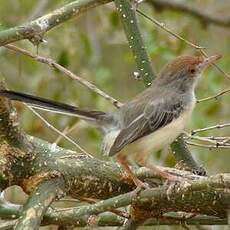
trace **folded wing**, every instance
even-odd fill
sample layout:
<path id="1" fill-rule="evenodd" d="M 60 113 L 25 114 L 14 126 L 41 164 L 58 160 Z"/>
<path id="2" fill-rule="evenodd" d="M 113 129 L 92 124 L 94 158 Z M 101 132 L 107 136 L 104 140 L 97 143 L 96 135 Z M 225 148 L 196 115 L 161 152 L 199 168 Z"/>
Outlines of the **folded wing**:
<path id="1" fill-rule="evenodd" d="M 183 109 L 183 105 L 181 101 L 176 100 L 172 98 L 166 100 L 160 99 L 147 103 L 143 110 L 143 112 L 139 114 L 136 118 L 131 120 L 119 133 L 110 149 L 109 154 L 110 156 L 114 155 L 118 152 L 128 144 L 133 142 L 140 138 L 141 138 L 165 126 L 175 119 L 179 117 Z M 176 103 L 172 102 L 176 101 Z"/>

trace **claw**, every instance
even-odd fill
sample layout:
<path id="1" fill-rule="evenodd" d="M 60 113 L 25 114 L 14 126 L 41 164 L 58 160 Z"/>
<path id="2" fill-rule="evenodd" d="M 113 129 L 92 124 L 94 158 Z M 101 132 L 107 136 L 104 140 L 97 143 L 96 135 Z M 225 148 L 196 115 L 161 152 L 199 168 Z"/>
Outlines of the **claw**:
<path id="1" fill-rule="evenodd" d="M 138 200 L 138 196 L 140 192 L 144 189 L 148 189 L 150 188 L 149 185 L 143 182 L 138 179 L 138 181 L 139 181 L 137 185 L 135 182 L 136 187 L 133 191 L 133 196 L 134 194 L 132 201 L 132 202 L 136 203 L 134 202 Z"/>
<path id="2" fill-rule="evenodd" d="M 145 183 L 138 179 L 131 170 L 127 162 L 125 157 L 118 156 L 117 158 L 120 164 L 123 168 L 124 170 L 127 174 L 132 180 L 136 186 L 136 187 L 142 189 L 140 190 L 145 189 L 149 188 L 149 186 Z"/>
<path id="3" fill-rule="evenodd" d="M 146 183 L 145 183 L 137 178 L 136 178 L 133 180 L 136 186 L 136 189 L 141 189 L 139 190 L 145 189 L 149 189 L 150 188 L 148 184 Z"/>
<path id="4" fill-rule="evenodd" d="M 177 185 L 178 187 L 178 182 L 180 181 L 167 181 L 166 184 L 168 184 L 168 187 L 166 191 L 167 198 L 169 201 L 172 194 L 174 190 L 175 192 Z"/>

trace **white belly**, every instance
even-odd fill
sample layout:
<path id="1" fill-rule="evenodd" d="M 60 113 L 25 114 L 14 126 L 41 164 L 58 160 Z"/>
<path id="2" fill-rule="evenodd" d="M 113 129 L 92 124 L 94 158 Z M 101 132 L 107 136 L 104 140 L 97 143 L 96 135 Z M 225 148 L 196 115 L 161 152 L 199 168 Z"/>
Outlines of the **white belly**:
<path id="1" fill-rule="evenodd" d="M 162 128 L 148 135 L 143 137 L 132 143 L 124 147 L 118 154 L 123 155 L 130 155 L 134 157 L 135 158 L 138 156 L 146 157 L 145 156 L 153 151 L 157 151 L 161 149 L 174 141 L 183 130 L 189 121 L 192 113 L 193 107 L 192 108 L 186 111 L 176 119 L 169 124 Z"/>

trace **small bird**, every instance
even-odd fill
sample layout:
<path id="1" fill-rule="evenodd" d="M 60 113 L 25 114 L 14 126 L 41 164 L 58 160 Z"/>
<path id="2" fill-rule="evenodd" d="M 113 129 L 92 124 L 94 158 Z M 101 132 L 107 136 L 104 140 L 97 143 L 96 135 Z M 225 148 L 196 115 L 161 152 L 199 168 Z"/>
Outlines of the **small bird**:
<path id="1" fill-rule="evenodd" d="M 118 110 L 114 112 L 106 112 L 81 109 L 77 107 L 26 94 L 7 90 L 0 91 L 0 95 L 8 98 L 12 100 L 20 101 L 36 108 L 74 116 L 81 118 L 96 126 L 103 133 L 102 152 L 108 155 L 112 156 L 116 155 L 118 160 L 137 186 L 143 186 L 143 182 L 134 176 L 127 163 L 127 157 L 132 155 L 136 161 L 142 162 L 146 160 L 148 155 L 152 151 L 156 151 L 173 142 L 183 130 L 189 121 L 196 102 L 195 97 L 194 90 L 202 71 L 209 65 L 213 63 L 221 57 L 220 54 L 208 57 L 198 56 L 181 56 L 168 63 L 159 74 L 157 78 L 152 81 L 151 86 L 146 89 L 141 93 L 126 103 Z M 157 167 L 153 166 L 152 168 L 163 177 L 170 180 L 171 176 L 164 172 Z"/>

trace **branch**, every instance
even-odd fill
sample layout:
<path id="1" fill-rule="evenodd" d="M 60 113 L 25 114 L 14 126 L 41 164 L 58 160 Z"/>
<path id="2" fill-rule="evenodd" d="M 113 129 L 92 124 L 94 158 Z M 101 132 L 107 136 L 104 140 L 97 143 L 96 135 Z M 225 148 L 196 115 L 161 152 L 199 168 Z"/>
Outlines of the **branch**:
<path id="1" fill-rule="evenodd" d="M 79 226 L 85 226 L 89 217 L 93 215 L 106 211 L 110 211 L 111 209 L 125 206 L 129 204 L 138 205 L 142 205 L 147 202 L 151 202 L 157 199 L 157 203 L 155 206 L 165 202 L 164 200 L 167 195 L 167 189 L 163 188 L 157 188 L 144 191 L 139 194 L 138 199 L 136 199 L 136 192 L 132 192 L 128 193 L 102 201 L 92 205 L 83 206 L 79 208 L 74 208 L 58 210 L 49 209 L 48 213 L 45 215 L 44 224 L 71 224 Z M 185 209 L 189 207 L 194 208 L 194 204 L 189 204 L 189 202 L 193 202 L 193 199 L 197 199 L 197 195 L 203 197 L 203 201 L 207 203 L 207 199 L 212 201 L 212 213 L 218 214 L 222 215 L 224 209 L 219 209 L 220 213 L 218 213 L 216 207 L 218 203 L 225 203 L 224 205 L 228 205 L 229 197 L 229 193 L 227 196 L 222 194 L 220 197 L 219 193 L 223 192 L 217 190 L 222 188 L 229 189 L 229 176 L 226 174 L 206 179 L 202 179 L 198 181 L 195 181 L 188 185 L 182 185 L 182 187 L 178 188 L 173 192 L 176 194 L 171 194 L 171 197 L 176 197 L 173 195 L 177 194 L 178 197 L 183 196 L 183 201 L 186 205 Z M 150 224 L 157 224 L 161 223 L 163 224 L 176 223 L 178 224 L 185 220 L 177 215 L 172 216 L 174 217 L 166 218 L 159 218 L 157 222 L 157 219 Z M 111 219 L 117 223 L 118 219 L 121 224 L 125 219 L 116 217 L 114 214 L 107 214 L 107 221 L 106 218 L 103 222 L 109 221 L 112 226 Z M 208 198 L 208 196 L 202 195 L 203 188 L 210 188 L 209 190 L 205 190 L 209 193 L 213 189 L 215 194 L 214 199 L 212 196 Z M 169 205 L 168 209 L 171 210 L 171 205 L 176 201 L 173 199 L 167 201 Z M 218 221 L 218 218 L 210 217 L 214 222 Z M 201 222 L 205 221 L 205 217 L 201 217 Z M 226 218 L 222 220 L 222 223 L 226 223 Z M 195 220 L 189 221 L 190 222 L 196 224 Z M 104 219 L 104 215 L 97 217 Z M 18 212 L 15 212 L 15 218 L 18 214 Z M 195 218 L 197 222 L 200 218 Z M 145 207 L 151 207 L 146 204 Z M 182 207 L 178 207 L 175 209 L 179 209 Z M 155 210 L 155 208 L 151 208 L 151 210 Z M 206 216 L 206 224 L 208 219 Z M 195 195 L 193 196 L 190 195 L 195 193 Z M 12 210 L 10 214 L 12 217 Z M 100 225 L 102 224 L 100 219 Z M 164 204 L 160 205 L 163 206 Z"/>
<path id="2" fill-rule="evenodd" d="M 227 93 L 230 92 L 230 88 L 228 88 L 226 89 L 221 91 L 215 95 L 207 97 L 208 98 L 205 98 L 197 100 L 197 104 L 198 103 L 206 101 L 213 99 L 216 99 L 217 101 L 218 97 L 222 96 L 222 95 Z"/>
<path id="3" fill-rule="evenodd" d="M 201 225 L 227 225 L 227 218 L 221 218 L 209 216 L 201 215 L 194 216 L 190 218 L 187 218 L 182 215 L 178 213 L 171 213 L 162 218 L 152 218 L 142 224 L 150 226 L 153 225 L 180 225 L 183 223 L 190 225 L 197 225 L 198 222 Z M 86 227 L 88 224 L 88 218 L 72 219 L 70 222 L 66 223 L 65 218 L 61 214 L 61 210 L 49 208 L 47 213 L 44 216 L 42 223 L 42 225 L 49 225 L 54 224 L 59 225 L 63 224 L 65 226 L 68 224 L 72 224 L 76 227 Z M 126 219 L 109 212 L 105 212 L 96 216 L 96 226 L 98 227 L 119 226 L 123 226 Z M 3 217 L 3 222 L 0 226 L 9 227 L 6 229 L 12 229 L 15 224 L 16 220 L 17 219 L 12 219 L 12 216 L 15 218 L 20 215 L 21 208 L 18 209 L 10 208 L 10 210 L 5 207 L 0 207 L 0 216 L 5 215 Z M 59 213 L 58 219 L 53 219 L 52 214 L 53 210 L 54 211 Z M 4 211 L 11 213 L 8 215 L 5 214 Z M 13 220 L 5 220 L 4 218 Z"/>
<path id="4" fill-rule="evenodd" d="M 19 219 L 14 229 L 19 230 L 27 229 L 30 230 L 35 230 L 39 229 L 43 216 L 51 203 L 57 198 L 61 195 L 63 194 L 64 184 L 63 178 L 59 177 L 58 174 L 54 174 L 54 178 L 50 178 L 50 180 L 42 182 L 33 192 L 30 196 L 25 205 L 23 206 L 23 210 Z"/>
<path id="5" fill-rule="evenodd" d="M 129 45 L 129 46 L 133 53 L 138 70 L 139 75 L 141 76 L 146 86 L 150 86 L 151 82 L 156 75 L 154 73 L 151 67 L 150 61 L 143 42 L 140 31 L 138 27 L 137 21 L 134 8 L 133 7 L 128 1 L 124 0 L 115 0 L 114 2 L 123 24 L 126 35 Z"/>
<path id="6" fill-rule="evenodd" d="M 21 176 L 21 177 L 25 176 L 23 168 L 27 167 L 27 163 L 22 163 L 23 159 L 29 157 L 28 151 L 33 149 L 31 144 L 26 137 L 25 133 L 21 129 L 17 118 L 17 114 L 10 101 L 4 98 L 0 97 L 0 156 L 0 190 L 3 190 L 9 186 L 15 184 L 17 180 L 17 178 Z M 0 89 L 5 89 L 4 84 L 2 79 L 0 79 L 1 83 L 0 85 Z M 16 168 L 19 172 L 13 177 L 13 172 Z M 14 160 L 14 158 L 17 158 L 17 164 Z M 11 165 L 14 161 L 14 166 Z"/>
<path id="7" fill-rule="evenodd" d="M 28 200 L 24 213 L 28 214 L 28 209 L 34 202 L 34 194 L 38 195 L 40 201 L 47 200 L 43 197 L 49 196 L 52 192 L 36 194 L 36 188 L 40 189 L 43 184 L 50 183 L 54 180 L 52 176 L 61 174 L 64 179 L 65 187 L 64 192 L 74 198 L 84 197 L 89 198 L 105 199 L 94 204 L 82 206 L 66 210 L 57 210 L 49 209 L 44 219 L 44 223 L 52 223 L 62 225 L 68 224 L 79 225 L 84 225 L 88 223 L 88 219 L 93 215 L 101 215 L 107 211 L 112 211 L 117 208 L 132 205 L 133 210 L 132 214 L 136 219 L 143 218 L 155 218 L 162 219 L 162 223 L 166 223 L 164 213 L 182 211 L 191 213 L 211 215 L 219 218 L 226 219 L 226 215 L 225 208 L 229 207 L 230 197 L 230 174 L 222 174 L 206 178 L 201 176 L 197 176 L 188 172 L 169 168 L 163 169 L 176 176 L 180 175 L 185 183 L 181 183 L 177 189 L 173 189 L 169 195 L 167 185 L 162 186 L 162 181 L 159 181 L 159 176 L 154 175 L 151 171 L 144 168 L 134 171 L 139 178 L 147 181 L 154 186 L 158 187 L 143 191 L 138 194 L 134 191 L 132 191 L 135 186 L 131 178 L 128 178 L 116 163 L 102 161 L 82 155 L 79 155 L 75 152 L 63 149 L 56 146 L 32 137 L 25 137 L 26 144 L 29 140 L 31 149 L 27 148 L 21 150 L 21 155 L 27 157 L 20 158 L 11 151 L 11 170 L 10 179 L 23 188 L 25 192 L 29 193 L 33 192 L 32 198 Z M 9 109 L 11 105 L 6 98 L 0 98 L 2 100 L 0 112 L 7 103 Z M 17 213 L 15 215 L 9 210 L 15 207 L 8 207 L 7 212 L 17 218 L 20 211 L 16 207 Z M 12 123 L 11 116 L 6 121 L 7 127 Z M 42 214 L 35 220 L 36 224 L 40 221 Z M 51 198 L 47 206 L 42 208 L 43 213 L 51 202 Z M 0 216 L 4 209 L 0 207 Z M 0 130 L 7 133 L 9 129 Z M 15 146 L 14 144 L 18 142 L 12 142 L 11 147 Z M 2 142 L 0 142 L 0 147 L 2 147 Z M 17 169 L 21 165 L 20 171 Z M 52 185 L 47 187 L 52 189 Z M 177 219 L 177 223 L 182 222 Z M 9 147 L 5 146 L 6 150 Z M 194 201 L 200 200 L 200 202 Z"/>
<path id="8" fill-rule="evenodd" d="M 204 142 L 206 142 L 218 145 L 228 145 L 228 143 L 230 139 L 230 137 L 226 136 L 216 136 L 218 137 L 212 136 L 208 137 L 204 136 L 191 135 L 186 132 L 184 132 L 186 136 L 185 135 L 184 139 L 189 139 L 196 140 Z"/>
<path id="9" fill-rule="evenodd" d="M 80 151 L 85 154 L 89 156 L 93 156 L 92 155 L 82 148 L 77 142 L 73 140 L 69 137 L 67 136 L 61 131 L 56 128 L 52 125 L 44 118 L 37 112 L 31 107 L 29 106 L 26 107 L 33 112 L 36 116 L 44 122 L 46 126 L 58 134 L 62 137 L 69 141 L 71 143 Z"/>
<path id="10" fill-rule="evenodd" d="M 184 42 L 188 45 L 194 48 L 199 50 L 204 49 L 204 47 L 199 46 L 191 42 L 177 34 L 173 32 L 167 27 L 166 26 L 165 24 L 160 22 L 155 19 L 150 17 L 141 11 L 137 9 L 137 12 L 144 17 L 162 29 L 176 38 Z"/>
<path id="11" fill-rule="evenodd" d="M 154 187 L 159 187 L 142 191 L 138 194 L 131 190 L 135 187 L 132 180 L 126 176 L 118 165 L 112 162 L 106 162 L 80 155 L 76 152 L 60 148 L 53 144 L 48 143 L 35 138 L 26 136 L 20 129 L 18 125 L 16 114 L 8 100 L 4 98 L 0 98 L 0 135 L 1 139 L 0 146 L 0 184 L 2 189 L 14 184 L 21 186 L 25 192 L 29 193 L 33 192 L 30 198 L 24 208 L 22 220 L 19 220 L 18 226 L 20 227 L 23 221 L 28 220 L 28 226 L 36 228 L 40 222 L 45 211 L 48 210 L 43 223 L 55 223 L 59 225 L 71 224 L 86 226 L 93 214 L 94 219 L 104 215 L 108 212 L 120 207 L 132 205 L 132 217 L 137 220 L 155 217 L 156 223 L 172 220 L 176 223 L 180 223 L 186 221 L 182 218 L 175 218 L 167 216 L 168 212 L 172 212 L 182 211 L 190 213 L 211 215 L 211 219 L 226 223 L 227 219 L 226 211 L 230 204 L 230 174 L 222 174 L 206 178 L 193 175 L 191 173 L 173 169 L 164 169 L 175 175 L 178 174 L 183 178 L 183 182 L 175 189 L 170 189 L 170 194 L 168 185 L 162 186 L 162 181 L 150 171 L 142 168 L 135 172 L 139 178 L 146 180 Z M 64 192 L 74 198 L 89 198 L 106 199 L 93 204 L 65 210 L 54 210 L 48 207 L 57 195 L 50 186 L 51 192 L 39 192 L 38 196 L 40 201 L 47 204 L 42 207 L 36 206 L 32 208 L 37 216 L 35 219 L 28 218 L 28 211 L 37 201 L 36 193 L 42 186 L 52 182 L 57 179 L 52 179 L 54 175 L 60 175 L 64 178 L 63 184 L 65 185 Z M 136 23 L 136 19 L 132 19 L 135 15 L 127 1 L 117 0 L 116 4 L 120 3 L 125 4 L 125 16 L 121 15 L 124 20 L 124 25 L 127 26 L 127 35 L 130 35 L 130 43 L 135 40 L 135 48 L 139 47 L 135 52 L 138 56 L 139 48 L 141 48 L 144 55 L 142 60 L 137 58 L 140 65 L 147 63 L 143 70 L 139 72 L 148 73 L 147 68 L 152 72 L 149 62 L 145 62 L 148 57 L 146 53 L 141 39 L 136 39 L 140 36 Z M 30 39 L 36 42 L 41 40 L 45 30 L 36 34 Z M 90 0 L 85 1 L 81 1 L 85 8 L 88 3 L 92 7 Z M 149 76 L 144 74 L 143 77 L 148 86 Z M 124 223 L 124 219 L 118 219 L 117 225 Z M 110 213 L 109 214 L 117 220 L 117 216 Z M 130 19 L 126 21 L 126 16 Z M 1 31 L 0 33 L 0 43 L 1 41 Z M 186 150 L 182 152 L 186 155 Z M 133 28 L 131 24 L 135 24 Z M 48 198 L 49 202 L 45 202 Z"/>
<path id="12" fill-rule="evenodd" d="M 24 55 L 33 59 L 38 62 L 45 64 L 46 64 L 51 67 L 56 69 L 63 73 L 72 79 L 78 82 L 85 87 L 101 96 L 110 102 L 119 109 L 122 105 L 122 103 L 110 96 L 88 81 L 76 75 L 69 70 L 59 64 L 54 60 L 50 58 L 43 57 L 36 54 L 34 54 L 22 48 L 20 48 L 10 44 L 5 46 L 7 49 L 12 50 L 16 52 Z"/>
<path id="13" fill-rule="evenodd" d="M 63 7 L 56 10 L 37 19 L 19 26 L 11 28 L 6 30 L 0 31 L 0 46 L 2 46 L 19 40 L 28 39 L 35 44 L 38 44 L 43 41 L 43 37 L 45 33 L 55 27 L 64 22 L 68 20 L 76 17 L 80 15 L 89 9 L 100 5 L 109 2 L 109 0 L 77 0 L 63 6 Z"/>
<path id="14" fill-rule="evenodd" d="M 142 191 L 138 194 L 134 191 L 124 194 L 105 200 L 90 205 L 78 207 L 70 209 L 49 213 L 51 218 L 61 218 L 66 224 L 83 218 L 87 218 L 92 215 L 96 215 L 114 209 L 127 206 L 128 205 L 132 205 L 132 215 L 137 219 L 144 219 L 154 217 L 162 216 L 162 209 L 164 214 L 165 213 L 173 211 L 191 212 L 196 214 L 203 213 L 201 214 L 212 215 L 222 218 L 227 218 L 226 209 L 230 203 L 230 195 L 229 191 L 230 185 L 230 178 L 229 174 L 220 174 L 215 176 L 198 180 L 182 183 L 168 196 L 167 188 L 163 187 L 149 189 Z M 198 200 L 203 202 L 194 202 Z"/>
<path id="15" fill-rule="evenodd" d="M 163 10 L 170 10 L 188 14 L 196 18 L 202 22 L 200 23 L 206 24 L 204 25 L 210 24 L 214 24 L 220 26 L 226 27 L 230 27 L 230 18 L 223 18 L 225 19 L 215 16 L 212 15 L 212 14 L 204 12 L 204 11 L 184 3 L 179 1 L 171 0 L 147 0 L 148 3 L 157 8 Z"/>
<path id="16" fill-rule="evenodd" d="M 177 163 L 176 167 L 179 168 L 186 170 L 192 171 L 194 173 L 198 175 L 206 175 L 206 173 L 205 169 L 197 164 L 193 158 L 191 153 L 187 147 L 187 146 L 184 140 L 184 135 L 182 134 L 171 144 L 171 148 L 174 155 Z"/>
<path id="17" fill-rule="evenodd" d="M 223 128 L 228 127 L 230 126 L 230 123 L 226 123 L 224 124 L 220 124 L 204 128 L 192 130 L 191 135 L 195 135 L 196 133 L 206 131 L 215 129 L 219 129 Z"/>
<path id="18" fill-rule="evenodd" d="M 207 144 L 202 144 L 194 142 L 189 141 L 185 141 L 186 144 L 199 147 L 211 149 L 215 148 L 220 149 L 230 149 L 230 145 L 228 144 L 223 145 L 219 144 L 218 143 L 214 145 L 210 144 L 209 145 Z"/>
<path id="19" fill-rule="evenodd" d="M 137 9 L 136 11 L 141 15 L 159 27 L 165 31 L 178 39 L 182 41 L 188 45 L 198 50 L 203 56 L 208 57 L 208 54 L 204 51 L 204 47 L 199 46 L 191 42 L 177 34 L 168 28 L 165 24 L 160 22 L 155 19 L 150 17 L 141 11 Z M 224 71 L 217 65 L 214 63 L 211 64 L 214 66 L 215 66 L 215 68 L 223 74 L 223 76 L 229 80 L 230 80 L 230 75 Z"/>

